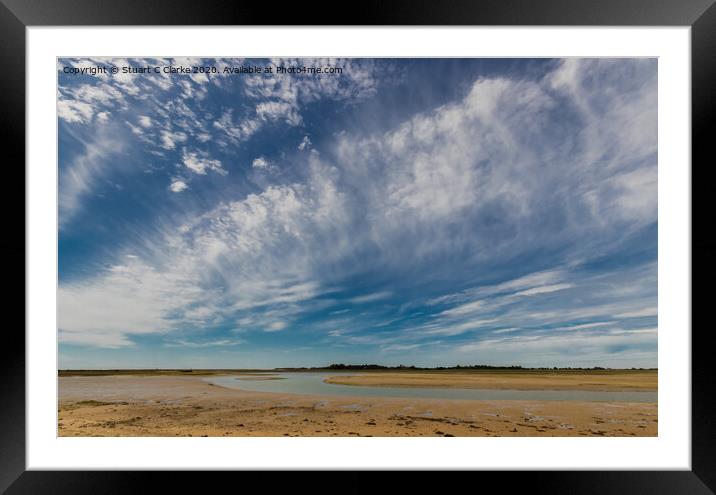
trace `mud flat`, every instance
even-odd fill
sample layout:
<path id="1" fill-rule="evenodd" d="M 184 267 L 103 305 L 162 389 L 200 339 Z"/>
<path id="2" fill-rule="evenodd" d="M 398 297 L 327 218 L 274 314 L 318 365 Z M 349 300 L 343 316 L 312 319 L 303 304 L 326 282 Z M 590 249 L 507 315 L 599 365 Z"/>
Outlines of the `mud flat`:
<path id="1" fill-rule="evenodd" d="M 621 371 L 558 371 L 541 372 L 532 371 L 464 372 L 435 372 L 429 373 L 412 372 L 398 373 L 382 372 L 348 375 L 333 376 L 326 379 L 326 383 L 361 386 L 392 387 L 422 387 L 531 390 L 578 390 L 601 391 L 657 391 L 657 370 Z"/>
<path id="2" fill-rule="evenodd" d="M 59 378 L 58 435 L 63 436 L 389 436 L 397 437 L 446 436 L 657 436 L 657 403 L 501 400 L 495 401 L 416 399 L 373 397 L 336 397 L 250 392 L 213 385 L 196 376 L 67 376 Z"/>

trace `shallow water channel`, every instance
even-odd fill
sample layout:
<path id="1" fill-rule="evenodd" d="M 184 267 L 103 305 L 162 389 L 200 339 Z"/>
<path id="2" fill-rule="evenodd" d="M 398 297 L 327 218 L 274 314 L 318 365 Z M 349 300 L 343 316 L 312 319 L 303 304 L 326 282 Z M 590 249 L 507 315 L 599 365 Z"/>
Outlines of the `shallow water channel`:
<path id="1" fill-rule="evenodd" d="M 382 387 L 345 385 L 324 383 L 324 379 L 341 374 L 335 373 L 288 372 L 290 373 L 271 373 L 239 376 L 233 375 L 207 377 L 205 381 L 224 387 L 249 391 L 313 395 L 382 397 L 405 398 L 457 399 L 468 400 L 563 400 L 625 402 L 657 402 L 657 391 L 595 391 L 573 390 L 513 390 L 401 387 Z M 273 378 L 277 379 L 255 379 L 260 377 Z M 344 373 L 354 376 L 360 373 Z"/>

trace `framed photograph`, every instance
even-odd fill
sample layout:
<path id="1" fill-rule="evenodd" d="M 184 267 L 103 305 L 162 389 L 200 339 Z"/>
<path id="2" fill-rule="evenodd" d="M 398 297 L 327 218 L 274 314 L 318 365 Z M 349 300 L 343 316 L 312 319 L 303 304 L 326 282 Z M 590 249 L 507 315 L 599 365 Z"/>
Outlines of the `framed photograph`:
<path id="1" fill-rule="evenodd" d="M 17 161 L 25 163 L 25 332 L 10 332 L 4 371 L 0 488 L 10 493 L 93 492 L 131 485 L 140 471 L 233 470 L 423 470 L 516 471 L 546 493 L 596 493 L 594 488 L 655 493 L 714 493 L 711 369 L 703 330 L 692 331 L 692 217 L 711 210 L 692 201 L 692 163 L 712 163 L 706 125 L 712 118 L 716 63 L 716 9 L 711 2 L 556 2 L 510 4 L 461 2 L 418 8 L 410 2 L 366 3 L 349 24 L 296 6 L 276 14 L 269 6 L 210 3 L 200 10 L 188 2 L 139 3 L 74 1 L 2 2 L 3 126 Z M 700 278 L 712 275 L 709 234 L 701 234 Z"/>

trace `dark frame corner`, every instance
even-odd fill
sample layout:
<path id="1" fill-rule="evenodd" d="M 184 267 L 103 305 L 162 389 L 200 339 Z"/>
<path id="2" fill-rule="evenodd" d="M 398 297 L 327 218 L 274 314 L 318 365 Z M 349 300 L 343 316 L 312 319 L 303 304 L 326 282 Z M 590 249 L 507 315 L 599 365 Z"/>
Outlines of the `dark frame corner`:
<path id="1" fill-rule="evenodd" d="M 2 105 L 0 131 L 8 138 L 4 153 L 15 158 L 4 162 L 9 172 L 13 168 L 24 185 L 25 141 L 25 30 L 27 26 L 136 25 L 266 25 L 309 25 L 353 24 L 358 25 L 464 25 L 691 26 L 692 58 L 692 227 L 698 218 L 704 227 L 692 236 L 693 259 L 699 263 L 697 280 L 714 280 L 716 265 L 712 254 L 716 249 L 716 239 L 704 222 L 710 220 L 712 205 L 705 200 L 710 181 L 703 180 L 704 170 L 716 163 L 708 124 L 715 119 L 716 101 L 716 0 L 592 0 L 485 1 L 457 0 L 440 4 L 423 0 L 364 0 L 348 22 L 333 15 L 329 2 L 319 1 L 307 6 L 302 3 L 290 3 L 279 9 L 268 3 L 242 3 L 219 0 L 207 0 L 199 4 L 185 0 L 53 0 L 0 0 L 0 81 Z M 679 493 L 702 494 L 716 493 L 716 421 L 712 412 L 716 410 L 711 349 L 707 342 L 710 331 L 706 326 L 692 334 L 692 471 L 534 472 L 505 476 L 497 472 L 480 474 L 482 479 L 499 477 L 499 485 L 509 489 L 519 483 L 541 493 L 647 493 L 651 495 Z M 25 340 L 19 326 L 6 328 L 0 392 L 4 400 L 0 413 L 0 491 L 10 494 L 73 493 L 125 493 L 153 480 L 161 481 L 164 488 L 185 487 L 191 473 L 173 473 L 170 478 L 162 473 L 25 471 Z M 369 473 L 347 473 L 351 493 L 372 488 Z M 294 472 L 291 480 L 272 477 L 274 488 L 295 488 L 295 481 L 306 477 Z M 26 245 L 6 242 L 8 255 L 24 259 Z M 710 304 L 710 291 L 692 291 L 693 303 Z M 17 207 L 6 199 L 9 213 Z M 231 473 L 216 473 L 225 478 Z M 693 174 L 702 180 L 693 181 Z"/>

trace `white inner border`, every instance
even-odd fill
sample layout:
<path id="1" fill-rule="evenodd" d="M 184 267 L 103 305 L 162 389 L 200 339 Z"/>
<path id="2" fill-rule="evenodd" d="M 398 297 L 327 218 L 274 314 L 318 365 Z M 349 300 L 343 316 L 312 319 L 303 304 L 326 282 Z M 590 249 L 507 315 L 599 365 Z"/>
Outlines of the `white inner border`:
<path id="1" fill-rule="evenodd" d="M 27 29 L 27 297 L 26 301 L 27 402 L 27 469 L 162 469 L 353 468 L 376 469 L 422 468 L 491 469 L 691 469 L 691 324 L 690 95 L 690 28 L 511 28 L 495 27 L 417 28 L 303 28 L 226 27 L 218 28 L 72 28 L 32 27 Z M 57 438 L 56 320 L 57 222 L 56 57 L 61 56 L 217 56 L 508 57 L 658 57 L 659 227 L 658 291 L 659 297 L 659 436 L 655 438 L 107 438 Z"/>

